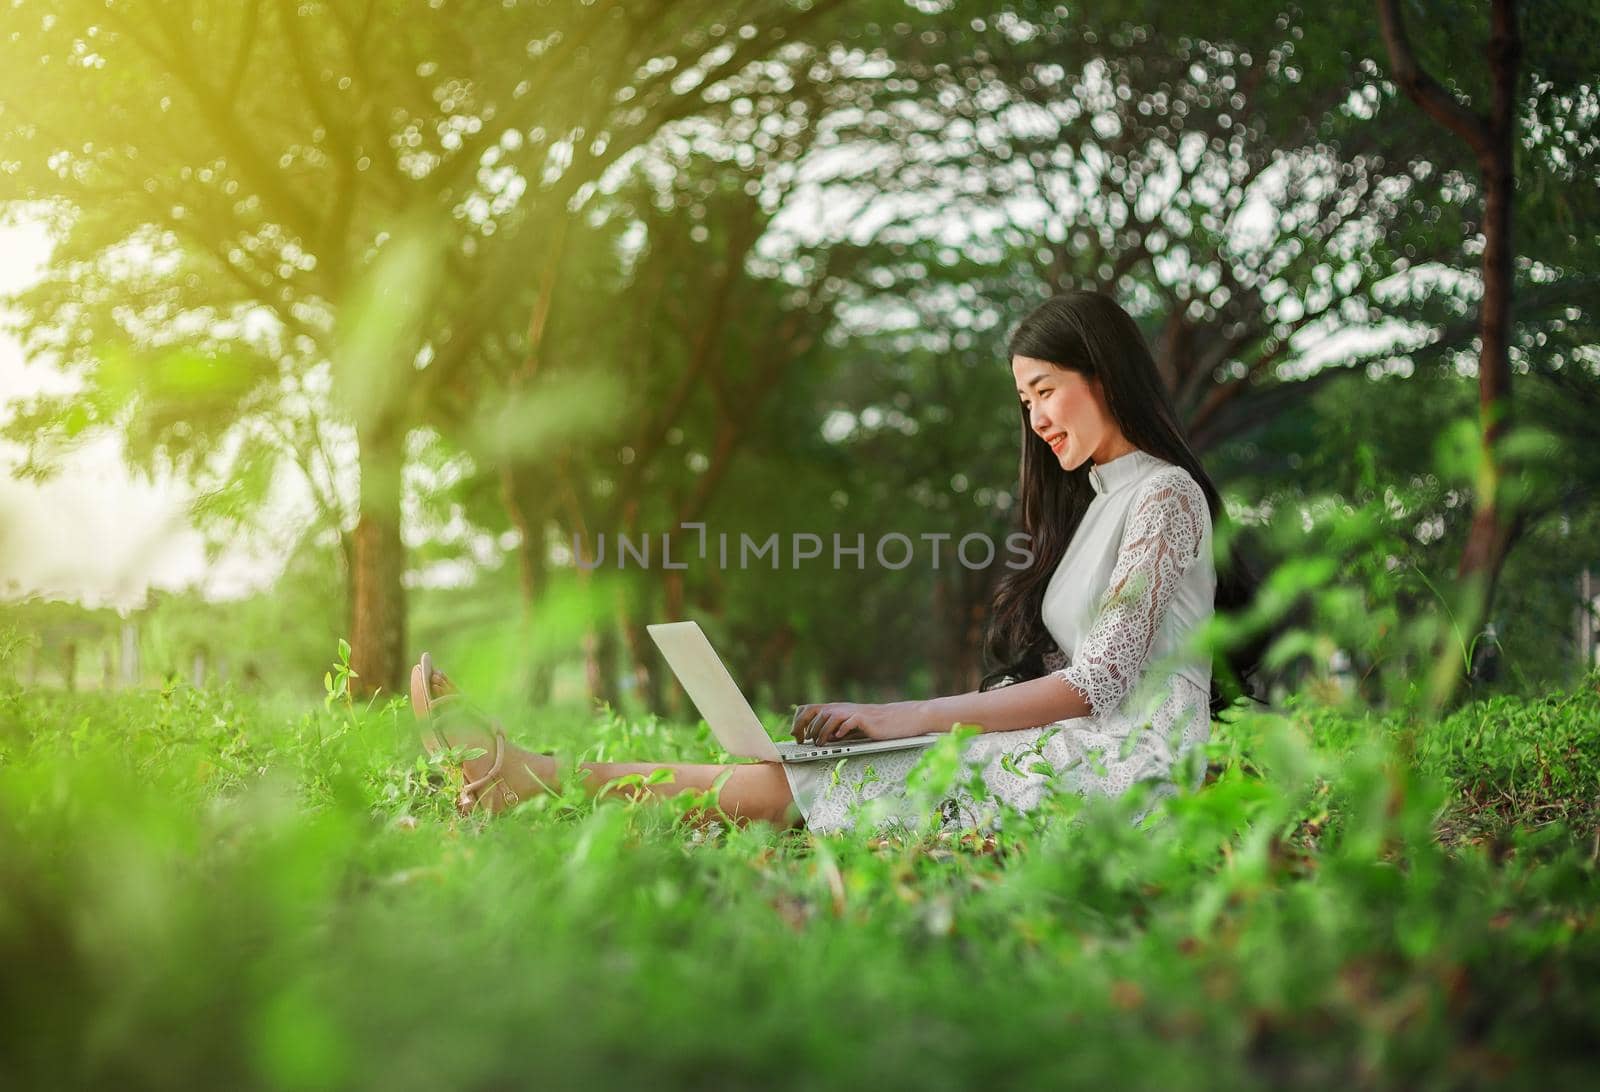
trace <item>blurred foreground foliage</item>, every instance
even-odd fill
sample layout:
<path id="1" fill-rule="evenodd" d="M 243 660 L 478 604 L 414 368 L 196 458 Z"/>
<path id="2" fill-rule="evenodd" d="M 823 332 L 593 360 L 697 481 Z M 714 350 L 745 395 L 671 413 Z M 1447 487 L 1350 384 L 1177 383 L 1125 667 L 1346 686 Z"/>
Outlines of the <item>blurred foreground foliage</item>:
<path id="1" fill-rule="evenodd" d="M 1128 823 L 1136 803 L 1072 800 L 988 839 L 825 837 L 696 821 L 685 809 L 537 798 L 496 822 L 455 817 L 449 779 L 420 759 L 403 705 L 307 707 L 182 686 L 117 696 L 0 689 L 0 1067 L 10 1087 L 382 1088 L 635 1085 L 659 1087 L 967 1087 L 996 1078 L 1023 1085 L 1155 1087 L 1578 1085 L 1593 1072 L 1591 1044 L 1600 1027 L 1600 937 L 1594 926 L 1600 676 L 1546 698 L 1475 701 L 1437 722 L 1348 714 L 1302 701 L 1216 727 L 1206 787 L 1165 803 L 1141 830 Z M 720 758 L 703 725 L 552 714 L 514 727 L 523 742 L 590 757 Z"/>

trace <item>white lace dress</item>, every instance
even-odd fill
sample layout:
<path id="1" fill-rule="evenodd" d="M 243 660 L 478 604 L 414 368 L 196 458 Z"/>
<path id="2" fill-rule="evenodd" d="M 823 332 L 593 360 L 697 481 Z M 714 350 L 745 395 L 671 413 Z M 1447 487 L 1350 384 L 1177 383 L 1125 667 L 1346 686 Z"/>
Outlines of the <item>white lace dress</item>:
<path id="1" fill-rule="evenodd" d="M 1042 618 L 1058 649 L 1046 657 L 1046 669 L 1086 697 L 1091 714 L 1022 730 L 985 733 L 967 741 L 961 755 L 969 771 L 979 770 L 991 796 L 1025 812 L 1053 791 L 1119 795 L 1140 781 L 1152 783 L 1152 800 L 1171 793 L 1180 779 L 1196 785 L 1202 770 L 1185 762 L 1209 735 L 1210 658 L 1194 649 L 1192 638 L 1213 614 L 1216 581 L 1210 516 L 1203 491 L 1186 470 L 1138 449 L 1089 470 L 1095 495 L 1044 594 Z M 783 766 L 808 829 L 825 833 L 853 828 L 863 803 L 877 823 L 919 819 L 906 793 L 907 775 L 927 751 L 921 748 Z M 946 824 L 966 827 L 993 825 L 994 812 L 960 788 L 942 806 Z"/>

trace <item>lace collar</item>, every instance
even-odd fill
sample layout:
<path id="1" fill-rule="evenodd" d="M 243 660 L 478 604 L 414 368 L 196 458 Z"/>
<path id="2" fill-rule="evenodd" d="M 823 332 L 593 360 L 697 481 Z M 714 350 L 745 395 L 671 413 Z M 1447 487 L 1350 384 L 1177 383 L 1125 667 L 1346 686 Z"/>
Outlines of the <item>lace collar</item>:
<path id="1" fill-rule="evenodd" d="M 1154 455 L 1139 449 L 1135 449 L 1103 464 L 1089 466 L 1088 475 L 1092 487 L 1097 495 L 1104 495 L 1118 490 L 1142 478 L 1146 472 L 1159 465 L 1164 465 L 1165 461 Z"/>

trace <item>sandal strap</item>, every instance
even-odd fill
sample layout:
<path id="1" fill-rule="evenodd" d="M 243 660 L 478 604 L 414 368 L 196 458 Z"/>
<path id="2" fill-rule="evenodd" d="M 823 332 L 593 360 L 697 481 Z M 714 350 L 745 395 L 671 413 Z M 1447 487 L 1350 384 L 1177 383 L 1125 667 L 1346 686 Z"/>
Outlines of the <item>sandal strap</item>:
<path id="1" fill-rule="evenodd" d="M 495 756 L 490 770 L 477 779 L 464 786 L 461 792 L 463 796 L 471 795 L 475 796 L 478 790 L 494 781 L 499 775 L 503 765 L 505 750 L 506 738 L 503 730 L 497 722 L 491 722 L 495 732 Z"/>
<path id="2" fill-rule="evenodd" d="M 442 721 L 454 714 L 466 714 L 477 711 L 459 695 L 444 695 L 433 698 L 430 693 L 428 716 L 428 722 L 434 737 L 440 748 L 447 750 L 454 746 L 444 734 Z"/>
<path id="3" fill-rule="evenodd" d="M 429 727 L 440 749 L 449 750 L 454 746 L 443 731 L 442 721 L 453 713 L 483 715 L 458 692 L 436 696 L 432 690 L 434 671 L 431 655 L 425 652 L 421 655 L 418 666 L 422 670 L 424 710 Z M 504 763 L 506 738 L 502 725 L 491 718 L 487 718 L 495 734 L 495 755 L 490 769 L 482 776 L 463 786 L 458 797 L 458 810 L 467 815 L 477 803 L 477 792 L 498 779 Z M 509 803 L 514 804 L 519 800 L 518 794 L 506 786 L 503 792 Z"/>

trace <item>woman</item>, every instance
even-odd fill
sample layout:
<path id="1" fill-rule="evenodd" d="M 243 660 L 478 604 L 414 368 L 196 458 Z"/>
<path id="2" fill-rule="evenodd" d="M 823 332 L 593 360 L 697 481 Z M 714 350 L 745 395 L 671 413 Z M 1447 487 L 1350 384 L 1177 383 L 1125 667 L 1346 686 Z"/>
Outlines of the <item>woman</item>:
<path id="1" fill-rule="evenodd" d="M 1141 334 L 1128 314 L 1107 296 L 1080 290 L 1051 299 L 1022 321 L 1008 346 L 1021 415 L 1021 522 L 1032 541 L 1033 563 L 1004 577 L 997 591 L 984 652 L 993 667 L 977 692 L 884 704 L 834 703 L 801 706 L 794 721 L 795 738 L 823 743 L 855 738 L 896 739 L 972 724 L 982 732 L 964 743 L 962 758 L 994 798 L 1026 812 L 1057 788 L 1088 794 L 1116 795 L 1147 782 L 1156 796 L 1170 794 L 1181 779 L 1193 783 L 1202 770 L 1189 760 L 1209 735 L 1211 715 L 1223 705 L 1213 685 L 1211 656 L 1194 641 L 1213 613 L 1219 586 L 1212 555 L 1213 518 L 1221 510 L 1217 491 L 1187 443 Z M 717 805 L 732 816 L 834 831 L 852 827 L 858 805 L 871 800 L 878 819 L 911 819 L 915 808 L 906 794 L 907 775 L 927 748 L 909 749 L 805 764 L 669 765 L 672 781 L 629 787 L 638 796 L 710 789 L 722 778 Z M 461 806 L 500 808 L 555 784 L 556 762 L 468 726 L 451 740 L 493 752 L 466 765 Z M 419 717 L 429 717 L 449 682 L 424 660 L 412 673 L 412 698 Z M 652 773 L 664 763 L 586 763 L 580 767 L 592 792 L 621 776 Z M 963 787 L 946 804 L 946 820 L 980 821 L 978 804 Z M 1235 605 L 1248 590 L 1249 577 L 1229 577 L 1225 605 Z"/>

